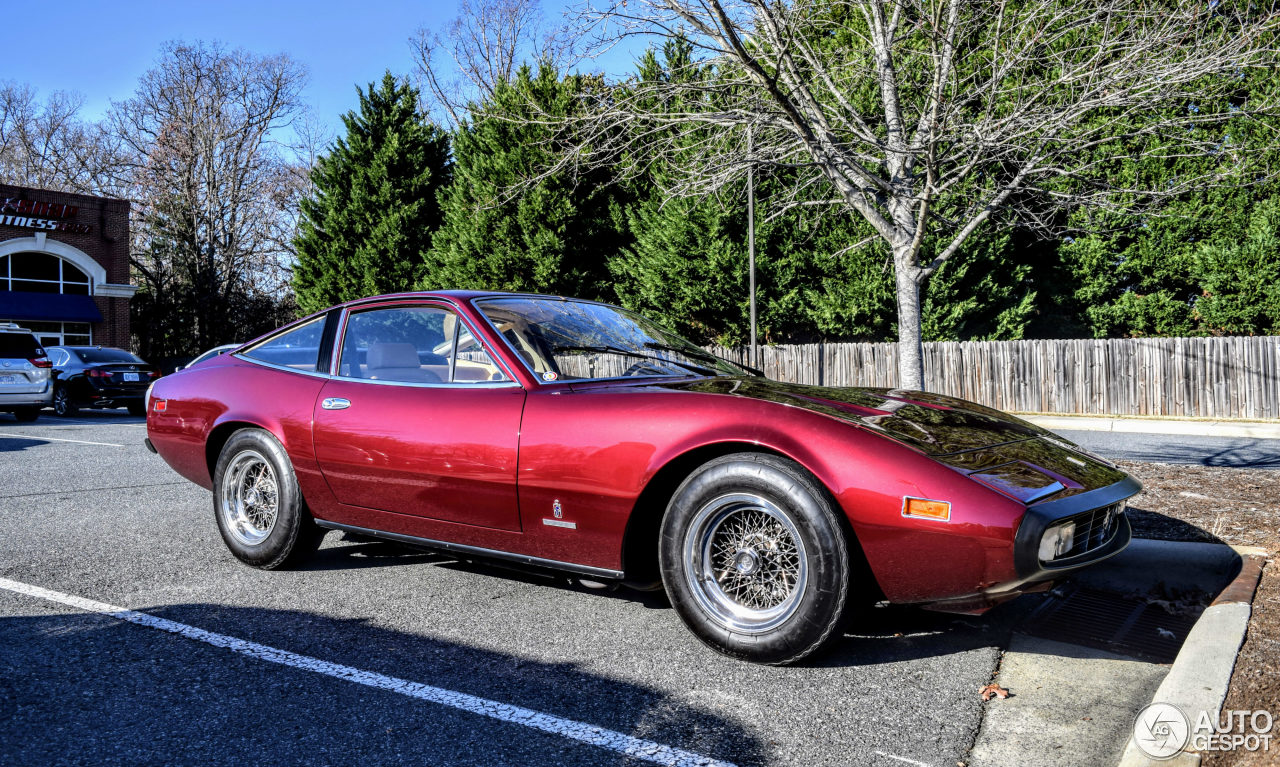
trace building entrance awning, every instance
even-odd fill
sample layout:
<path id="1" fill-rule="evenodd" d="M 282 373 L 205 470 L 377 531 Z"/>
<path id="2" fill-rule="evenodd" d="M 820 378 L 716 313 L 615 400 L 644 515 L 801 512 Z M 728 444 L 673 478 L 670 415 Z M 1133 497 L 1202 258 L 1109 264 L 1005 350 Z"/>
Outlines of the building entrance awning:
<path id="1" fill-rule="evenodd" d="M 0 319 L 14 320 L 76 322 L 101 322 L 103 318 L 92 296 L 12 291 L 0 291 Z"/>

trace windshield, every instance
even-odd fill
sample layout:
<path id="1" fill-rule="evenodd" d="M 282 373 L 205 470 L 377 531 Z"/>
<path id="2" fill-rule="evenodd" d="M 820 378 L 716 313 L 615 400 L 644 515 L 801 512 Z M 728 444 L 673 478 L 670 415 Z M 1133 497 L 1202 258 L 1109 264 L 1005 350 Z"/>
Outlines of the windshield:
<path id="1" fill-rule="evenodd" d="M 514 297 L 477 300 L 475 305 L 504 337 L 532 372 L 544 381 L 665 376 L 734 376 L 750 374 L 745 369 L 717 357 L 675 334 L 640 316 L 617 307 L 587 302 L 552 298 Z"/>
<path id="2" fill-rule="evenodd" d="M 126 351 L 112 348 L 84 348 L 71 350 L 85 363 L 91 364 L 98 363 L 142 363 L 141 359 Z"/>

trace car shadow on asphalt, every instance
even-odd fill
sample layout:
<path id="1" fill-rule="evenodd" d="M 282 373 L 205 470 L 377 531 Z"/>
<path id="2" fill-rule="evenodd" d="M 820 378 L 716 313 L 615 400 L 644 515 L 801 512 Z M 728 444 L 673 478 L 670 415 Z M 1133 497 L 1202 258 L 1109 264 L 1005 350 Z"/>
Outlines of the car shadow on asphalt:
<path id="1" fill-rule="evenodd" d="M 1204 528 L 1189 522 L 1157 512 L 1149 511 L 1130 504 L 1126 512 L 1132 526 L 1134 538 L 1148 538 L 1166 540 L 1226 544 L 1223 540 Z"/>
<path id="2" fill-rule="evenodd" d="M 861 666 L 903 662 L 988 648 L 998 649 L 1006 647 L 1014 627 L 1036 608 L 1044 598 L 1041 594 L 1028 594 L 993 608 L 983 615 L 964 615 L 936 612 L 913 606 L 884 604 L 852 610 L 845 619 L 843 640 L 835 644 L 831 651 L 814 659 L 811 664 L 819 666 Z"/>
<path id="3" fill-rule="evenodd" d="M 323 571 L 357 569 L 451 561 L 450 557 L 439 553 L 391 542 L 349 538 L 344 540 L 346 545 L 322 547 L 305 565 L 305 569 Z"/>
<path id="4" fill-rule="evenodd" d="M 842 638 L 825 652 L 802 661 L 799 666 L 846 667 L 894 663 L 1006 645 L 1014 626 L 1039 604 L 1043 596 L 1034 593 L 997 607 L 980 617 L 934 612 L 910 606 L 880 604 L 849 610 L 843 625 Z M 307 569 L 332 570 L 429 563 L 443 568 L 571 592 L 585 592 L 602 599 L 620 599 L 656 610 L 671 610 L 670 602 L 663 590 L 641 591 L 624 586 L 596 588 L 569 574 L 511 566 L 487 560 L 463 560 L 449 554 L 428 551 L 393 542 L 379 541 L 349 534 L 341 539 L 346 545 L 324 547 L 308 565 Z M 671 620 L 679 620 L 672 611 Z"/>
<path id="5" fill-rule="evenodd" d="M 288 764 L 331 763 L 394 764 L 640 764 L 622 754 L 514 723 L 536 711 L 569 720 L 552 731 L 576 729 L 576 722 L 742 765 L 768 763 L 767 746 L 741 722 L 661 690 L 592 673 L 575 663 L 545 662 L 372 624 L 364 619 L 341 619 L 305 611 L 195 603 L 138 609 L 143 613 L 313 658 L 447 691 L 433 703 L 393 691 L 401 685 L 380 683 L 373 688 L 346 680 L 367 677 L 338 670 L 337 677 L 315 673 L 307 657 L 288 667 L 159 631 L 84 613 L 0 617 L 0 708 L 6 719 L 0 750 L 13 764 L 95 763 Z M 470 704 L 450 692 L 533 710 L 485 717 L 462 709 Z"/>
<path id="6" fill-rule="evenodd" d="M 51 444 L 49 441 L 35 437 L 4 437 L 0 436 L 0 453 L 19 452 L 38 446 Z"/>
<path id="7" fill-rule="evenodd" d="M 341 545 L 325 545 L 306 565 L 306 569 L 323 570 L 336 570 L 419 564 L 435 564 L 439 567 L 568 591 L 580 591 L 598 595 L 602 598 L 622 599 L 656 609 L 667 609 L 671 605 L 662 589 L 643 591 L 618 585 L 598 583 L 565 572 L 519 565 L 507 565 L 498 560 L 462 559 L 456 555 L 350 533 L 343 533 L 334 540 Z"/>

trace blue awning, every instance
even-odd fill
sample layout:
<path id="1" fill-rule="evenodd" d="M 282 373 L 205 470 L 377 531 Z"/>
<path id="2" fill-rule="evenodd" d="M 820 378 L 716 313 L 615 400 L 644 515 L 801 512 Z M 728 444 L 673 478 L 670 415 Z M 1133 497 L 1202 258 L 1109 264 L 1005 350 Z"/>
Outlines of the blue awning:
<path id="1" fill-rule="evenodd" d="M 92 296 L 11 291 L 0 291 L 0 320 L 23 320 L 77 322 L 101 322 L 103 318 Z"/>

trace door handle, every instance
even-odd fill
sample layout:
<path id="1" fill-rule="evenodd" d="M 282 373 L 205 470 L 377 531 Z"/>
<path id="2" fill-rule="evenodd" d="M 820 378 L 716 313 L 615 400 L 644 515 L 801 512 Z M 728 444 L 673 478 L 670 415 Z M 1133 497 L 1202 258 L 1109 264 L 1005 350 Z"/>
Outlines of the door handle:
<path id="1" fill-rule="evenodd" d="M 325 398 L 321 404 L 322 409 L 329 410 L 340 410 L 349 408 L 351 404 L 350 401 L 344 398 L 335 398 Z"/>

